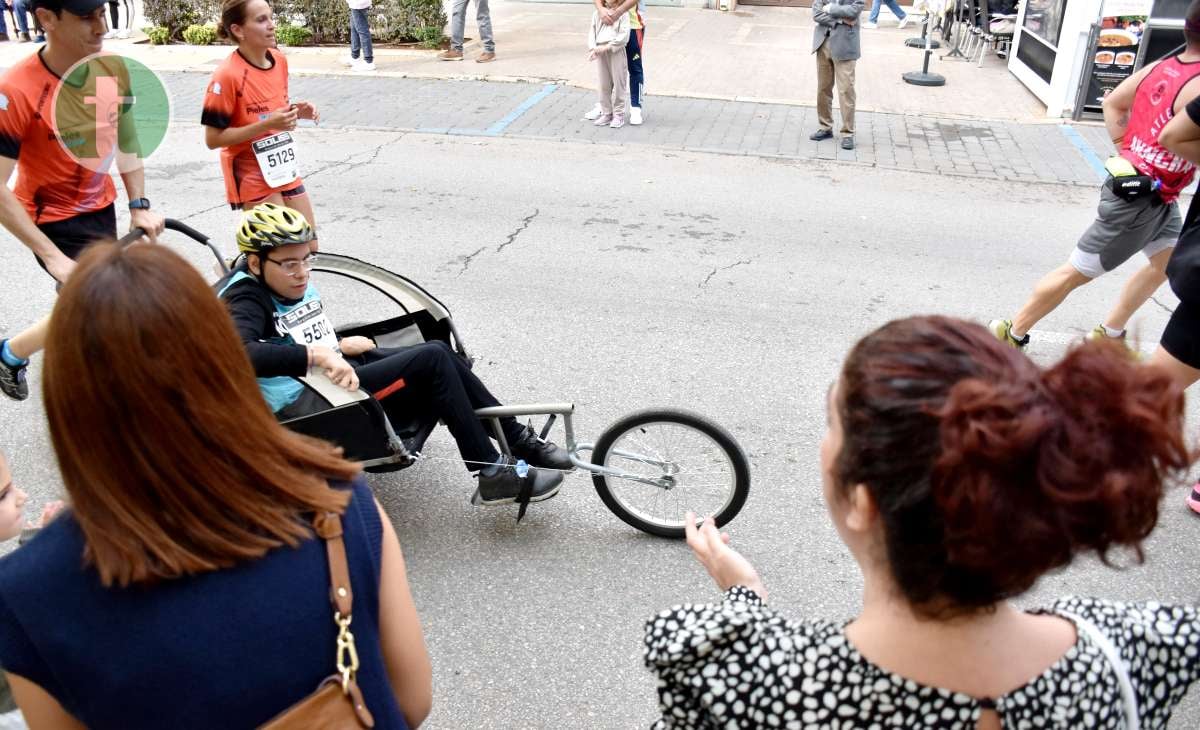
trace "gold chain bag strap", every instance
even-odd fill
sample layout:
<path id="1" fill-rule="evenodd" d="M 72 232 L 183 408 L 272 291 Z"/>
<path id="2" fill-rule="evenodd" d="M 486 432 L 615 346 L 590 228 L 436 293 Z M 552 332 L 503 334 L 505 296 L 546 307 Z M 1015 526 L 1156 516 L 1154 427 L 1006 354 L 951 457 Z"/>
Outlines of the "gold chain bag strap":
<path id="1" fill-rule="evenodd" d="M 335 623 L 338 627 L 336 662 L 337 672 L 322 681 L 315 692 L 290 707 L 262 726 L 258 730 L 358 730 L 375 727 L 373 717 L 367 708 L 355 678 L 359 663 L 354 637 L 350 630 L 353 597 L 340 516 L 330 512 L 314 516 L 313 525 L 317 535 L 325 541 L 331 580 L 330 598 L 333 605 Z"/>

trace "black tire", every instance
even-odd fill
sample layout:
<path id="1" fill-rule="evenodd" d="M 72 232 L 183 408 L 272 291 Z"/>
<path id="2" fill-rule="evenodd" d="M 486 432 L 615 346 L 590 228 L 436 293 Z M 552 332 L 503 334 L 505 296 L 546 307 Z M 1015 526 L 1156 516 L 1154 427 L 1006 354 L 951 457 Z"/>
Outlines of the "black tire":
<path id="1" fill-rule="evenodd" d="M 647 462 L 622 457 L 612 452 L 614 446 L 625 437 L 633 438 L 636 433 L 649 434 L 648 427 L 656 425 L 670 427 L 680 434 L 696 437 L 696 443 L 705 446 L 710 453 L 691 455 L 697 459 L 715 461 L 718 455 L 723 459 L 728 472 L 728 485 L 721 488 L 727 493 L 718 494 L 716 501 L 690 500 L 698 495 L 674 496 L 669 509 L 664 505 L 658 514 L 632 504 L 624 495 L 629 487 L 647 490 L 660 490 L 655 495 L 661 503 L 663 495 L 686 490 L 688 485 L 680 483 L 668 489 L 597 473 L 593 475 L 594 486 L 605 505 L 624 522 L 644 532 L 658 536 L 678 539 L 684 537 L 683 514 L 689 508 L 700 516 L 712 513 L 718 526 L 726 524 L 738 514 L 747 499 L 750 483 L 750 470 L 748 460 L 736 440 L 722 427 L 695 413 L 676 409 L 651 409 L 630 414 L 613 424 L 601 434 L 593 449 L 592 464 L 629 469 Z M 668 476 L 665 469 L 660 468 L 657 476 L 674 480 L 674 475 Z M 675 464 L 671 454 L 658 457 Z M 678 473 L 688 476 L 685 466 Z M 706 509 L 715 504 L 715 509 Z"/>

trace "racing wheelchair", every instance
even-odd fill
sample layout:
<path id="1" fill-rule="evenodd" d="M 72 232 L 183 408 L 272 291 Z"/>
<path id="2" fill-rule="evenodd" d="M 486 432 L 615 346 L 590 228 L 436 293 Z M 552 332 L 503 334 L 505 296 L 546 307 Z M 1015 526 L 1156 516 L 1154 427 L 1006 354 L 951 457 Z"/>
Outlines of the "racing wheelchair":
<path id="1" fill-rule="evenodd" d="M 476 416 L 490 423 L 502 453 L 511 454 L 499 425 L 499 418 L 546 416 L 540 435 L 545 439 L 561 417 L 565 447 L 576 470 L 589 473 L 600 499 L 622 521 L 649 534 L 674 538 L 684 537 L 684 512 L 713 516 L 718 526 L 730 522 L 742 508 L 749 493 L 750 469 L 747 457 L 733 436 L 715 422 L 690 411 L 671 408 L 654 408 L 627 414 L 605 429 L 594 443 L 577 441 L 572 419 L 575 405 L 562 401 L 476 409 Z M 333 323 L 337 337 L 366 336 L 387 349 L 441 340 L 469 363 L 473 361 L 446 305 L 411 279 L 355 258 L 321 251 L 313 263 L 313 276 L 320 276 L 321 288 L 335 281 L 356 291 L 355 300 L 387 303 L 388 316 L 373 322 Z M 418 460 L 438 420 L 419 412 L 403 422 L 387 418 L 381 404 L 366 391 L 346 391 L 316 371 L 298 380 L 329 404 L 325 410 L 282 422 L 293 431 L 333 442 L 342 447 L 347 458 L 360 462 L 368 473 L 401 470 Z M 165 226 L 207 247 L 216 258 L 223 276 L 239 263 L 226 261 L 208 237 L 178 220 L 168 219 Z M 121 240 L 126 243 L 142 236 L 137 229 Z M 519 498 L 519 520 L 530 503 Z"/>

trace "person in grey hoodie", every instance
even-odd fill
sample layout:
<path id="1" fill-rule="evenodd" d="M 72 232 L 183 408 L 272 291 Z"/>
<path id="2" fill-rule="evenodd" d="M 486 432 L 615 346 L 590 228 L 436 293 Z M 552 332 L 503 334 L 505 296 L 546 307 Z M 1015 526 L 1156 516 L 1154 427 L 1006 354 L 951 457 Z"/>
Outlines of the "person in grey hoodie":
<path id="1" fill-rule="evenodd" d="M 856 99 L 854 84 L 855 62 L 861 56 L 858 20 L 864 8 L 864 0 L 813 0 L 812 11 L 815 25 L 812 50 L 817 59 L 818 79 L 817 111 L 820 128 L 810 136 L 810 140 L 819 141 L 833 137 L 832 99 L 835 82 L 839 93 L 839 108 L 842 120 L 841 133 L 841 148 L 848 150 L 854 149 L 854 116 Z"/>

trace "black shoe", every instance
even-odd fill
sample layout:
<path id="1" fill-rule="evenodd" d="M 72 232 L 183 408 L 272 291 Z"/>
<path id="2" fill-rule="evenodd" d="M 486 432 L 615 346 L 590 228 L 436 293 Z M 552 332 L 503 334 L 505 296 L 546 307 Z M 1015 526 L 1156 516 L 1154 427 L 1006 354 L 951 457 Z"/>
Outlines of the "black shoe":
<path id="1" fill-rule="evenodd" d="M 26 374 L 28 363 L 13 367 L 0 359 L 0 391 L 10 398 L 20 401 L 26 400 L 28 396 L 28 387 L 26 379 Z M 0 341 L 1 348 L 5 341 Z"/>
<path id="2" fill-rule="evenodd" d="M 847 136 L 842 138 L 841 143 L 841 148 L 844 150 L 853 150 L 855 146 L 854 139 L 852 136 Z"/>
<path id="3" fill-rule="evenodd" d="M 813 141 L 820 141 L 831 138 L 834 136 L 832 131 L 828 129 L 821 129 L 810 135 L 809 139 Z"/>
<path id="4" fill-rule="evenodd" d="M 511 453 L 518 459 L 522 459 L 531 466 L 549 469 L 570 470 L 574 468 L 567 451 L 551 442 L 540 439 L 533 430 L 526 428 L 522 438 L 518 441 L 510 444 Z"/>
<path id="5" fill-rule="evenodd" d="M 518 476 L 516 469 L 516 460 L 511 457 L 504 457 L 505 464 L 486 467 L 478 472 L 478 488 L 476 494 L 475 503 L 489 506 L 517 502 L 523 488 L 528 481 L 530 488 L 528 502 L 542 501 L 554 497 L 558 493 L 563 476 L 560 472 L 541 470 L 530 467 L 525 477 Z"/>

